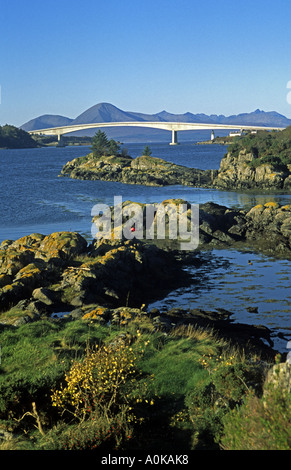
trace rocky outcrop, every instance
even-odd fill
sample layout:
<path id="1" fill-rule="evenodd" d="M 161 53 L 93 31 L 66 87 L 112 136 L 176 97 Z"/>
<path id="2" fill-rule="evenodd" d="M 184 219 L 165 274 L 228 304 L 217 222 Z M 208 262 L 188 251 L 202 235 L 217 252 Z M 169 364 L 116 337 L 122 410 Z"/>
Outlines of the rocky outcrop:
<path id="1" fill-rule="evenodd" d="M 243 243 L 247 246 L 261 252 L 271 255 L 277 255 L 289 259 L 291 258 L 291 205 L 281 205 L 272 201 L 263 205 L 261 204 L 255 206 L 250 210 L 235 210 L 222 206 L 218 206 L 212 203 L 202 204 L 200 207 L 200 237 L 201 243 L 219 244 L 221 242 L 226 244 Z"/>
<path id="2" fill-rule="evenodd" d="M 76 317 L 109 320 L 120 318 L 125 321 L 122 311 L 117 309 L 127 308 L 140 309 L 141 305 L 163 298 L 172 290 L 182 286 L 191 285 L 193 278 L 186 266 L 195 266 L 200 262 L 194 251 L 180 250 L 179 240 L 167 239 L 167 229 L 165 230 L 166 240 L 120 238 L 95 240 L 89 244 L 80 234 L 72 232 L 59 232 L 48 235 L 32 234 L 15 241 L 7 240 L 0 245 L 0 324 L 8 324 L 17 325 L 44 317 L 66 313 L 72 318 Z M 210 202 L 199 206 L 199 249 L 208 249 L 228 246 L 254 248 L 272 255 L 278 255 L 287 259 L 291 259 L 291 205 L 281 206 L 274 202 L 255 206 L 250 211 L 230 209 Z M 183 200 L 167 200 L 163 204 L 183 205 L 189 222 L 191 218 L 191 205 Z M 146 205 L 140 204 L 146 215 Z M 155 321 L 162 324 L 164 319 L 160 318 Z M 207 323 L 211 319 L 208 314 Z"/>
<path id="3" fill-rule="evenodd" d="M 130 157 L 114 156 L 95 158 L 92 153 L 84 157 L 79 157 L 67 163 L 62 169 L 61 176 L 70 176 L 71 178 L 95 180 L 114 181 L 130 184 L 137 184 L 149 186 L 183 185 L 194 186 L 210 186 L 214 173 L 210 170 L 200 170 L 186 167 L 168 162 L 161 159 L 148 156 L 142 156 L 134 159 Z"/>
<path id="4" fill-rule="evenodd" d="M 286 166 L 286 169 L 279 168 L 270 163 L 261 164 L 256 166 L 251 163 L 254 162 L 254 156 L 244 150 L 240 151 L 238 156 L 235 156 L 230 153 L 226 154 L 221 161 L 220 168 L 216 177 L 213 182 L 213 186 L 224 189 L 253 189 L 257 188 L 264 189 L 273 189 L 290 191 L 291 187 L 291 180 L 290 165 Z"/>
<path id="5" fill-rule="evenodd" d="M 197 248 L 201 249 L 242 244 L 267 254 L 280 256 L 289 259 L 291 255 L 291 205 L 281 205 L 272 201 L 263 205 L 257 205 L 248 211 L 232 209 L 210 202 L 199 205 L 199 244 Z M 180 250 L 182 241 L 189 241 L 182 238 L 178 229 L 176 239 L 170 239 L 169 218 L 165 218 L 165 239 L 159 239 L 156 235 L 159 222 L 158 213 L 161 206 L 171 207 L 182 206 L 184 211 L 178 212 L 177 225 L 179 224 L 181 214 L 185 217 L 189 233 L 191 233 L 191 223 L 192 217 L 191 204 L 181 199 L 175 200 L 171 199 L 156 205 L 156 211 L 151 221 L 147 220 L 147 205 L 138 202 L 137 206 L 142 209 L 143 232 L 141 234 L 142 239 L 147 240 L 148 236 L 145 230 L 146 224 L 152 223 L 154 236 L 153 242 L 162 249 Z M 125 224 L 128 224 L 128 217 L 123 216 L 122 221 L 122 226 L 117 228 L 117 233 L 121 234 L 124 230 Z M 123 201 L 122 210 L 132 206 L 132 201 Z M 98 226 L 99 216 L 95 216 L 92 221 Z M 113 229 L 113 217 L 112 219 L 112 231 Z"/>
<path id="6" fill-rule="evenodd" d="M 171 255 L 153 245 L 148 245 L 128 240 L 94 242 L 89 245 L 85 239 L 77 233 L 65 232 L 58 232 L 47 236 L 36 234 L 32 234 L 15 241 L 6 240 L 0 246 L 0 313 L 0 323 L 18 324 L 24 321 L 30 321 L 59 312 L 71 311 L 75 308 L 90 304 L 114 307 L 123 305 L 137 306 L 166 294 L 170 290 L 187 282 L 188 275 L 182 270 L 181 263 Z"/>
<path id="7" fill-rule="evenodd" d="M 237 156 L 229 152 L 222 158 L 219 170 L 201 170 L 171 163 L 161 159 L 147 156 L 142 156 L 134 159 L 128 156 L 106 156 L 97 158 L 90 154 L 85 157 L 79 157 L 67 163 L 62 169 L 60 176 L 67 176 L 78 179 L 114 181 L 130 184 L 137 184 L 149 186 L 184 185 L 189 186 L 235 190 L 240 189 L 256 189 L 290 191 L 291 187 L 291 165 L 279 167 L 271 163 L 259 164 L 254 155 L 242 149 Z"/>

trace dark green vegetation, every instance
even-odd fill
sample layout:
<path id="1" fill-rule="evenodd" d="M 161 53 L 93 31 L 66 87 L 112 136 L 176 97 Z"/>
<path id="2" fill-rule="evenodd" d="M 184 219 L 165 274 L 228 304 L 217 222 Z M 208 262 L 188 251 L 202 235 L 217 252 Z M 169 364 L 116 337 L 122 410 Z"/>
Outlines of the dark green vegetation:
<path id="1" fill-rule="evenodd" d="M 99 130 L 95 135 L 92 140 L 92 144 L 91 148 L 93 153 L 93 156 L 96 158 L 104 156 L 117 156 L 120 150 L 120 147 L 116 141 L 112 139 L 108 140 L 106 133 Z"/>
<path id="2" fill-rule="evenodd" d="M 2 443 L 1 448 L 14 450 L 63 449 L 87 450 L 92 449 L 109 450 L 157 450 L 170 451 L 174 444 L 176 451 L 198 449 L 241 448 L 246 438 L 252 445 L 252 436 L 248 433 L 249 421 L 246 416 L 255 406 L 256 418 L 256 434 L 253 440 L 252 449 L 290 449 L 290 429 L 287 424 L 290 419 L 290 399 L 281 389 L 272 394 L 263 395 L 266 365 L 256 356 L 248 357 L 209 330 L 191 326 L 178 326 L 167 334 L 155 327 L 150 317 L 142 311 L 133 317 L 129 314 L 119 323 L 108 325 L 97 319 L 79 320 L 43 320 L 17 327 L 2 326 L 0 336 L 2 359 L 0 374 L 0 427 L 2 433 L 13 433 L 14 437 Z M 267 404 L 268 414 L 263 404 L 263 399 Z M 279 422 L 275 422 L 275 416 L 280 416 Z"/>
<path id="3" fill-rule="evenodd" d="M 143 151 L 143 155 L 146 156 L 151 156 L 152 153 L 150 148 L 149 146 L 145 146 L 144 150 Z"/>
<path id="4" fill-rule="evenodd" d="M 1 127 L 0 128 L 0 148 L 16 149 L 23 148 L 34 148 L 38 147 L 37 142 L 25 131 L 14 126 L 8 125 L 7 124 Z"/>
<path id="5" fill-rule="evenodd" d="M 255 134 L 250 133 L 241 137 L 236 137 L 234 142 L 229 145 L 228 152 L 231 156 L 237 157 L 242 150 L 246 150 L 246 153 L 250 153 L 254 156 L 253 160 L 249 162 L 249 166 L 255 168 L 263 164 L 271 164 L 279 170 L 286 170 L 287 165 L 291 164 L 291 125 L 282 131 L 274 131 L 270 132 L 264 131 L 260 131 Z"/>

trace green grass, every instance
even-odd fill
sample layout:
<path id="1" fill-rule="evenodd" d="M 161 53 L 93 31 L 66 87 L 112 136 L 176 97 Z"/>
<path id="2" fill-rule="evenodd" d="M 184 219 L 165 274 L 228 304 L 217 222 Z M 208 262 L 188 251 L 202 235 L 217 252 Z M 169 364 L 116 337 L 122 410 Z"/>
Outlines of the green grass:
<path id="1" fill-rule="evenodd" d="M 187 338 L 177 339 L 179 338 L 169 338 L 165 339 L 157 337 L 154 337 L 147 351 L 141 364 L 142 370 L 149 374 L 155 375 L 154 385 L 156 389 L 156 393 L 160 396 L 169 397 L 175 395 L 178 399 L 186 394 L 194 385 L 198 381 L 207 375 L 198 362 L 201 354 L 196 352 L 197 341 Z"/>
<path id="2" fill-rule="evenodd" d="M 141 347 L 144 351 L 142 358 L 138 359 L 136 366 L 140 373 L 140 377 L 136 383 L 136 390 L 132 394 L 135 398 L 133 402 L 133 410 L 141 420 L 141 424 L 128 423 L 135 434 L 135 444 L 142 449 L 145 439 L 151 436 L 149 445 L 167 449 L 176 441 L 191 448 L 190 437 L 193 432 L 200 443 L 203 439 L 206 431 L 211 428 L 208 438 L 210 449 L 213 439 L 214 429 L 220 429 L 220 417 L 226 412 L 220 408 L 218 416 L 213 408 L 211 413 L 199 415 L 199 425 L 204 434 L 200 437 L 193 427 L 193 417 L 187 403 L 187 397 L 194 397 L 193 405 L 195 414 L 195 390 L 206 390 L 210 380 L 209 370 L 202 365 L 202 358 L 208 356 L 214 365 L 223 351 L 226 358 L 228 354 L 236 355 L 228 344 L 215 337 L 213 332 L 197 328 L 180 326 L 168 333 L 157 331 L 147 315 L 142 314 L 137 317 L 131 318 L 125 326 L 113 325 L 109 326 L 92 321 L 77 320 L 73 321 L 65 320 L 57 322 L 42 320 L 17 327 L 5 326 L 0 332 L 1 357 L 0 376 L 0 413 L 1 427 L 12 428 L 18 435 L 18 440 L 11 441 L 11 448 L 39 448 L 47 445 L 55 429 L 59 429 L 60 435 L 64 437 L 71 423 L 64 420 L 52 405 L 51 397 L 52 389 L 59 389 L 74 360 L 83 358 L 88 347 L 97 344 L 109 344 L 120 335 L 127 336 L 130 348 Z M 26 411 L 31 411 L 34 401 L 45 430 L 45 437 L 35 430 L 35 420 L 31 417 L 21 418 Z M 142 404 L 136 401 L 143 382 L 148 384 L 148 401 Z M 215 385 L 218 393 L 224 381 L 218 373 Z M 74 423 L 79 438 L 86 434 Z M 231 375 L 228 384 L 236 384 Z M 130 442 L 125 439 L 127 448 L 130 449 Z M 86 438 L 82 444 L 86 449 Z M 84 421 L 82 429 L 87 426 Z M 10 447 L 6 442 L 4 448 Z"/>

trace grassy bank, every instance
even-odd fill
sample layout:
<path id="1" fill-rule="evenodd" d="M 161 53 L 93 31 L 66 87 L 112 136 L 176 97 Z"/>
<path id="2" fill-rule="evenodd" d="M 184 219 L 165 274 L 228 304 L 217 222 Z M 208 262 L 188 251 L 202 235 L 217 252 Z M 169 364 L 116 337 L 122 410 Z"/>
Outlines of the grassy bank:
<path id="1" fill-rule="evenodd" d="M 284 449 L 291 445 L 287 422 L 290 418 L 290 397 L 281 393 L 268 394 L 268 413 L 266 417 L 266 407 L 261 405 L 263 384 L 267 365 L 257 357 L 250 357 L 216 336 L 215 332 L 195 327 L 177 326 L 167 334 L 156 329 L 150 318 L 144 312 L 132 318 L 126 314 L 118 325 L 109 325 L 96 320 L 55 321 L 45 320 L 16 327 L 2 326 L 0 336 L 1 351 L 0 388 L 0 430 L 6 433 L 6 440 L 2 440 L 1 450 L 86 450 L 90 449 L 109 450 L 138 450 L 183 451 L 201 449 L 233 449 L 246 446 L 261 449 Z M 255 438 L 252 443 L 249 427 L 255 427 Z M 251 423 L 250 410 L 254 410 L 255 422 Z"/>

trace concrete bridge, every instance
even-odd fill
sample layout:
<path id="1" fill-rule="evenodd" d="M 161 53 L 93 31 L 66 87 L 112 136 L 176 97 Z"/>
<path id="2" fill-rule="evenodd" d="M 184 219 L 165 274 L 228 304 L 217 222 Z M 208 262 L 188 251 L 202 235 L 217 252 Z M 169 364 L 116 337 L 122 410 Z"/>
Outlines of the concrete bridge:
<path id="1" fill-rule="evenodd" d="M 129 122 L 108 122 L 72 125 L 29 131 L 29 134 L 42 135 L 56 135 L 60 141 L 62 135 L 88 129 L 112 127 L 140 127 L 167 130 L 172 132 L 172 140 L 170 145 L 178 145 L 177 131 L 198 130 L 211 130 L 213 136 L 215 130 L 237 130 L 241 131 L 248 130 L 282 130 L 285 128 L 275 127 L 254 126 L 238 125 L 231 125 L 199 123 L 169 122 L 159 122 L 137 121 L 131 121 Z"/>

